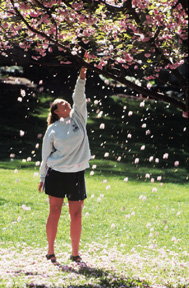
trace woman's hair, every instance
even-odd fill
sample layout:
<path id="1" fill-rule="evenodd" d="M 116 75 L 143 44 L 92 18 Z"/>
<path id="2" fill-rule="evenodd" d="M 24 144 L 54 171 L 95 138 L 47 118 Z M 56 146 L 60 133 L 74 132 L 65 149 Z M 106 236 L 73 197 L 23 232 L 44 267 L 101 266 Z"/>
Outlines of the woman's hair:
<path id="1" fill-rule="evenodd" d="M 58 108 L 57 105 L 59 103 L 63 100 L 58 98 L 56 99 L 51 103 L 50 108 L 50 113 L 48 115 L 47 121 L 48 127 L 51 123 L 52 124 L 58 120 L 59 118 L 57 114 L 56 115 L 55 110 Z"/>

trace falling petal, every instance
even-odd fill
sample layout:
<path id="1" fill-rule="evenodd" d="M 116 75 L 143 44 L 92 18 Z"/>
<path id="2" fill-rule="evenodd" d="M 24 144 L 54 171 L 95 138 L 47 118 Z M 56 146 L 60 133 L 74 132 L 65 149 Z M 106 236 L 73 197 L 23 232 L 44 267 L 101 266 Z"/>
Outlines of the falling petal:
<path id="1" fill-rule="evenodd" d="M 23 130 L 20 130 L 20 136 L 23 137 L 25 133 Z"/>

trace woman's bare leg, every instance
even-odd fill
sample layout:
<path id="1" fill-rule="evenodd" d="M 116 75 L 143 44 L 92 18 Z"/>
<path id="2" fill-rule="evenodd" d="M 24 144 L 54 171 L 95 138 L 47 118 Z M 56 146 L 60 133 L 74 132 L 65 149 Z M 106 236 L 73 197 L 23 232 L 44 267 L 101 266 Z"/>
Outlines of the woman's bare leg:
<path id="1" fill-rule="evenodd" d="M 63 198 L 59 198 L 51 196 L 49 196 L 49 200 L 50 208 L 49 215 L 47 221 L 46 227 L 46 231 L 48 243 L 48 254 L 55 254 L 54 251 L 54 244 L 57 232 L 58 223 L 60 216 L 63 202 Z"/>
<path id="2" fill-rule="evenodd" d="M 72 256 L 78 256 L 79 254 L 79 245 L 81 236 L 82 224 L 82 209 L 84 202 L 85 201 L 69 201 L 69 209 L 71 221 L 70 226 L 70 235 L 72 243 Z"/>

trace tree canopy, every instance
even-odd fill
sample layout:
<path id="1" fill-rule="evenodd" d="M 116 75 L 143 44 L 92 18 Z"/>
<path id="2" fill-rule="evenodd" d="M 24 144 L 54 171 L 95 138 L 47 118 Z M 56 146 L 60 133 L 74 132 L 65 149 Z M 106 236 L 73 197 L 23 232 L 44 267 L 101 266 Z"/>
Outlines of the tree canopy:
<path id="1" fill-rule="evenodd" d="M 64 1 L 60 0 L 7 0 L 0 3 L 0 53 L 5 56 L 10 54 L 13 47 L 17 45 L 27 53 L 29 49 L 32 53 L 31 62 L 41 65 L 73 65 L 77 67 L 84 66 L 107 78 L 122 83 L 136 92 L 136 97 L 141 95 L 150 97 L 170 103 L 183 110 L 184 116 L 188 118 L 188 90 L 187 77 L 181 71 L 180 67 L 186 63 L 188 58 L 188 14 L 188 2 L 184 0 L 161 0 L 157 1 L 147 0 L 90 0 L 76 1 L 68 0 Z M 177 89 L 183 92 L 182 96 L 171 96 L 162 88 L 164 84 L 171 85 L 160 76 L 162 71 L 166 71 L 177 80 Z M 46 54 L 53 56 L 53 63 L 46 60 Z M 88 58 L 84 57 L 86 51 Z"/>

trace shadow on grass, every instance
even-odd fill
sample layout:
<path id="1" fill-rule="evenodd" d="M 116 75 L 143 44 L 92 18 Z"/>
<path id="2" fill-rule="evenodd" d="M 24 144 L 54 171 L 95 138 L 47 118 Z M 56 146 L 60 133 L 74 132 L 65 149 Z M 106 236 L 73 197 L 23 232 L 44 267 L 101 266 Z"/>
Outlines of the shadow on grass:
<path id="1" fill-rule="evenodd" d="M 6 200 L 7 199 L 1 198 L 0 199 L 0 206 L 5 205 L 3 204 L 10 202 Z"/>
<path id="2" fill-rule="evenodd" d="M 95 278 L 98 279 L 96 284 L 89 284 L 62 286 L 52 286 L 55 288 L 87 288 L 95 288 L 100 287 L 107 288 L 112 287 L 116 288 L 139 287 L 143 287 L 150 288 L 150 284 L 148 282 L 137 279 L 128 278 L 119 276 L 108 270 L 96 268 L 88 266 L 84 263 L 80 263 L 78 264 L 79 268 L 79 270 L 77 270 L 73 268 L 66 265 L 62 265 L 59 263 L 53 264 L 57 266 L 58 266 L 61 271 L 64 272 L 72 273 L 85 276 L 86 280 L 86 281 L 91 278 Z M 36 285 L 30 284 L 26 287 L 33 288 L 44 288 L 47 286 L 41 285 Z"/>
<path id="3" fill-rule="evenodd" d="M 96 268 L 88 266 L 84 263 L 78 264 L 80 266 L 77 270 L 73 268 L 66 265 L 62 265 L 59 263 L 53 264 L 57 266 L 58 266 L 61 271 L 64 272 L 76 274 L 85 276 L 86 280 L 86 281 L 92 278 L 96 278 L 98 283 L 94 284 L 70 285 L 63 286 L 57 285 L 59 286 L 52 286 L 55 288 L 109 288 L 111 287 L 116 288 L 132 288 L 137 287 L 146 288 L 155 287 L 152 285 L 151 287 L 151 284 L 145 280 L 136 279 L 132 278 L 128 278 L 123 276 L 117 275 L 112 271 L 103 269 Z M 46 286 L 44 285 L 27 284 L 27 286 L 25 287 L 32 288 L 46 288 Z M 180 285 L 177 287 L 182 288 L 186 288 L 186 286 L 184 285 Z M 166 286 L 168 288 L 172 288 L 173 286 L 171 284 Z"/>

